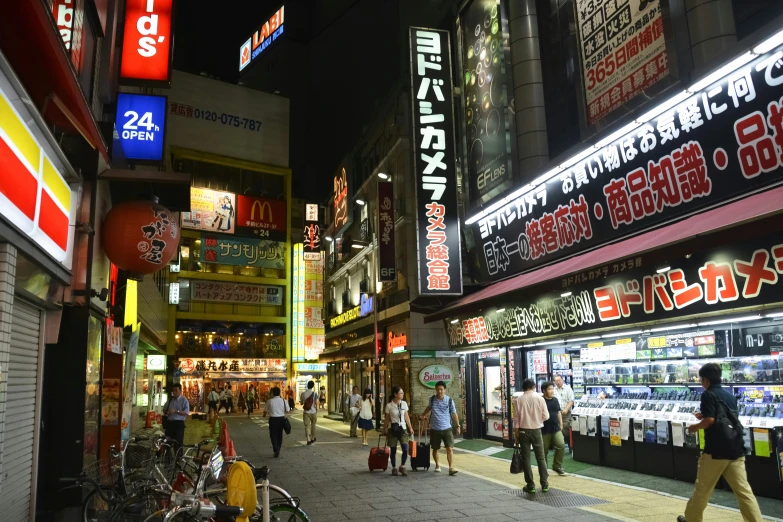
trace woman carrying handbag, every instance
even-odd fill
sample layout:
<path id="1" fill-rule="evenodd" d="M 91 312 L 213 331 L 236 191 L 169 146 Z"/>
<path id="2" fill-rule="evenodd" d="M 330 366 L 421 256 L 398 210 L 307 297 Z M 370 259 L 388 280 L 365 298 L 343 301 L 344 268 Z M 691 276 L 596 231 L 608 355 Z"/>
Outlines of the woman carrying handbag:
<path id="1" fill-rule="evenodd" d="M 372 396 L 372 390 L 368 387 L 364 392 L 360 407 L 358 426 L 362 431 L 362 446 L 368 446 L 368 439 L 367 441 L 368 432 L 374 429 L 373 420 L 375 418 L 374 407 L 374 400 Z"/>

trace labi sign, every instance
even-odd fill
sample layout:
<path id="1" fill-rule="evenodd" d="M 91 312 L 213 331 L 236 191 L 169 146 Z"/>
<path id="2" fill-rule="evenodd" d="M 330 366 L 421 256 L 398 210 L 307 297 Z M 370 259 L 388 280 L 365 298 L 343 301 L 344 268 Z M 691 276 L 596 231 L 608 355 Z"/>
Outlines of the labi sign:
<path id="1" fill-rule="evenodd" d="M 436 385 L 439 381 L 443 381 L 448 386 L 453 380 L 453 373 L 448 367 L 441 365 L 430 365 L 423 368 L 419 373 L 419 381 L 426 387 L 434 389 Z"/>

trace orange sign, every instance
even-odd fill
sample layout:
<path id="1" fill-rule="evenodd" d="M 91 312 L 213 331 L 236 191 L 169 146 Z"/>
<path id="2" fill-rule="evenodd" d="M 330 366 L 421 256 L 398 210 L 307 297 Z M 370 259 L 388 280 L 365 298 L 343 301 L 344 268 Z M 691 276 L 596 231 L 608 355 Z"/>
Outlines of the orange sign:
<path id="1" fill-rule="evenodd" d="M 407 346 L 407 338 L 405 334 L 395 334 L 389 330 L 388 334 L 387 345 L 387 352 L 392 353 L 395 348 L 403 348 Z"/>

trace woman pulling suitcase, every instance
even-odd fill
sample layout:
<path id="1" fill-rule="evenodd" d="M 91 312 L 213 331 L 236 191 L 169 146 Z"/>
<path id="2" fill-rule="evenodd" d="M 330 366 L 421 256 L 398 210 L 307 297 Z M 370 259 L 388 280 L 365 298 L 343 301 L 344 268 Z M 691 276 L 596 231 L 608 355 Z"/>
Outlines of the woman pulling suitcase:
<path id="1" fill-rule="evenodd" d="M 408 413 L 409 409 L 407 403 L 403 400 L 404 392 L 400 387 L 396 386 L 392 388 L 392 399 L 386 406 L 385 411 L 384 434 L 388 434 L 388 444 L 390 451 L 390 458 L 392 466 L 392 475 L 396 476 L 398 475 L 407 476 L 405 466 L 408 455 L 408 446 L 409 438 L 413 433 L 412 425 Z M 402 450 L 401 464 L 398 471 L 396 464 L 396 449 L 398 441 L 400 443 Z"/>

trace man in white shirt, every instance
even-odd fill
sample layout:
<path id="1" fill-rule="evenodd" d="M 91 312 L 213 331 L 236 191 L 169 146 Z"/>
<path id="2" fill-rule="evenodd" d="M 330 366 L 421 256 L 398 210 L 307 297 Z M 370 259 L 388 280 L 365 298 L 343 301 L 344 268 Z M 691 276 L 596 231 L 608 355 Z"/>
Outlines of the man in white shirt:
<path id="1" fill-rule="evenodd" d="M 169 437 L 176 440 L 179 446 L 182 446 L 184 441 L 185 421 L 189 415 L 189 402 L 182 394 L 182 388 L 180 384 L 174 384 L 172 388 L 172 398 L 170 399 L 166 409 L 167 415 L 167 427 L 164 433 Z"/>
<path id="2" fill-rule="evenodd" d="M 279 396 L 281 392 L 279 387 L 273 387 L 271 391 L 273 397 L 265 403 L 263 417 L 270 416 L 269 427 L 270 437 L 273 448 L 275 458 L 279 457 L 282 444 L 284 425 L 286 414 L 290 409 L 288 403 Z"/>
<path id="3" fill-rule="evenodd" d="M 530 447 L 532 446 L 535 453 L 542 490 L 544 492 L 549 491 L 548 479 L 547 462 L 544 450 L 542 433 L 541 429 L 545 421 L 549 419 L 549 412 L 543 397 L 536 392 L 535 383 L 532 379 L 525 379 L 522 384 L 523 394 L 512 397 L 514 415 L 513 424 L 515 431 L 515 442 L 521 446 L 525 480 L 527 485 L 522 489 L 527 493 L 536 493 L 530 458 Z"/>
<path id="4" fill-rule="evenodd" d="M 574 393 L 572 389 L 569 385 L 565 384 L 562 376 L 556 375 L 554 379 L 555 386 L 554 389 L 554 395 L 557 399 L 560 405 L 563 423 L 562 427 L 562 431 L 565 443 L 569 443 L 570 437 L 571 413 L 574 403 Z"/>
<path id="5" fill-rule="evenodd" d="M 218 405 L 220 400 L 220 396 L 214 388 L 213 388 L 209 394 L 208 397 L 209 413 L 210 419 L 217 413 L 218 409 Z"/>
<path id="6" fill-rule="evenodd" d="M 345 407 L 347 412 L 348 420 L 350 424 L 350 437 L 358 437 L 357 432 L 359 408 L 358 404 L 363 399 L 359 393 L 359 386 L 353 386 L 352 393 L 346 400 Z"/>
<path id="7" fill-rule="evenodd" d="M 317 404 L 318 396 L 314 391 L 315 382 L 310 380 L 307 385 L 307 390 L 301 394 L 300 401 L 303 406 L 303 419 L 308 446 L 316 442 L 315 436 L 317 420 Z"/>
<path id="8" fill-rule="evenodd" d="M 229 413 L 233 413 L 234 411 L 233 395 L 233 391 L 230 384 L 226 384 L 226 394 L 227 412 Z"/>

